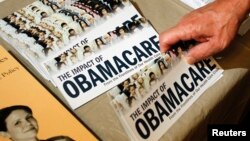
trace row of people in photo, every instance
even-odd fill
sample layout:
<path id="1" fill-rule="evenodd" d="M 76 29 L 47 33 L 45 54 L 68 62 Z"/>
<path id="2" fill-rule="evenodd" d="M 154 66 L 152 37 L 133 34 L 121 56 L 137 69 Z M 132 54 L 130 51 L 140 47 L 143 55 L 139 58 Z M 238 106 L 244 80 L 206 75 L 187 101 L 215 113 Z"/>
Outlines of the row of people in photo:
<path id="1" fill-rule="evenodd" d="M 1 30 L 12 38 L 16 39 L 20 42 L 24 44 L 24 46 L 30 47 L 36 54 L 44 57 L 48 54 L 48 50 L 57 50 L 65 44 L 65 39 L 68 38 L 68 41 L 76 36 L 75 30 L 71 28 L 66 28 L 64 27 L 68 25 L 66 23 L 62 23 L 61 25 L 61 29 L 56 30 L 52 31 L 51 29 L 46 27 L 53 27 L 51 26 L 46 26 L 45 22 L 41 22 L 38 24 L 34 23 L 31 17 L 30 19 L 27 15 L 27 9 L 35 10 L 38 9 L 38 4 L 35 2 L 30 5 L 6 17 L 2 20 L 0 21 L 1 26 Z M 65 29 L 68 31 L 66 32 L 62 30 Z"/>
<path id="2" fill-rule="evenodd" d="M 161 57 L 155 60 L 150 64 L 133 75 L 118 85 L 110 90 L 107 94 L 111 99 L 111 105 L 118 111 L 125 112 L 127 111 L 141 102 L 145 96 L 147 96 L 149 91 L 155 88 L 155 86 L 160 80 L 164 78 L 169 71 L 173 68 L 175 64 L 179 62 L 185 54 L 188 48 L 182 46 L 178 46 L 173 48 L 167 52 L 161 55 Z"/>
<path id="3" fill-rule="evenodd" d="M 51 61 L 47 64 L 47 68 L 48 68 L 50 73 L 57 72 L 59 71 L 57 70 L 62 70 L 71 67 L 76 64 L 80 62 L 84 61 L 84 59 L 89 57 L 94 54 L 95 54 L 100 51 L 114 45 L 127 38 L 131 36 L 135 33 L 142 30 L 144 27 L 148 26 L 148 24 L 144 17 L 129 23 L 127 26 L 122 26 L 118 27 L 114 30 L 107 33 L 100 37 L 99 37 L 88 43 L 80 46 L 78 47 L 74 47 L 64 52 Z"/>
<path id="4" fill-rule="evenodd" d="M 111 13 L 115 13 L 119 11 L 125 7 L 125 5 L 129 5 L 130 4 L 129 0 L 80 0 L 76 2 L 70 5 L 73 6 L 85 11 L 85 12 L 89 12 L 91 14 L 95 17 L 106 17 Z"/>
<path id="5" fill-rule="evenodd" d="M 95 22 L 93 16 L 87 13 L 83 12 L 80 14 L 74 11 L 75 9 L 70 6 L 72 9 L 65 9 L 65 5 L 64 7 L 53 1 L 41 0 L 42 1 L 37 1 L 14 13 L 4 18 L 0 23 L 1 30 L 12 38 L 16 39 L 19 41 L 31 50 L 36 58 L 42 59 L 49 55 L 49 52 L 56 51 L 61 48 L 67 45 L 71 41 L 75 39 L 86 30 L 86 28 L 91 26 Z M 56 11 L 53 7 L 57 7 Z"/>
<path id="6" fill-rule="evenodd" d="M 44 57 L 49 54 L 48 53 L 49 48 L 56 50 L 58 50 L 64 44 L 61 39 L 61 38 L 63 34 L 59 33 L 53 34 L 48 30 L 40 26 L 33 23 L 24 17 L 21 17 L 20 14 L 15 12 L 2 20 L 0 20 L 0 25 L 1 31 L 2 31 L 10 37 L 10 39 L 15 39 L 19 41 L 23 46 L 30 49 L 40 57 Z M 73 37 L 75 34 L 73 29 L 69 31 L 69 37 Z"/>
<path id="7" fill-rule="evenodd" d="M 56 29 L 61 27 L 62 23 L 66 22 L 69 26 L 72 21 L 72 25 L 76 28 L 70 27 L 77 31 L 86 30 L 86 28 L 90 27 L 96 23 L 100 17 L 104 17 L 113 12 L 109 10 L 105 10 L 108 8 L 103 4 L 99 2 L 96 5 L 97 8 L 98 6 L 99 12 L 95 13 L 95 9 L 87 8 L 91 6 L 89 6 L 89 2 L 91 3 L 95 2 L 96 4 L 95 0 L 89 0 L 89 1 L 81 2 L 76 2 L 70 5 L 65 5 L 64 7 L 60 7 L 55 4 L 51 3 L 53 4 L 48 5 L 48 3 L 44 4 L 38 1 L 35 2 L 19 11 L 21 12 L 22 10 L 22 14 L 26 15 L 29 19 L 33 21 L 37 24 L 41 22 L 41 21 L 49 25 L 48 27 Z M 122 3 L 118 5 L 119 7 Z M 53 8 L 53 7 L 57 7 L 58 8 Z M 50 10 L 48 9 L 51 8 Z M 41 10 L 44 9 L 46 10 Z"/>
<path id="8" fill-rule="evenodd" d="M 123 112 L 127 111 L 131 108 L 133 107 L 146 97 L 150 89 L 159 81 L 160 75 L 158 72 L 157 68 L 152 66 L 152 67 L 145 69 L 145 71 L 142 71 L 138 73 L 136 73 L 129 78 L 124 81 L 120 84 L 113 88 L 108 92 L 109 97 L 111 97 L 111 101 L 112 107 L 113 105 L 116 110 L 124 111 Z"/>

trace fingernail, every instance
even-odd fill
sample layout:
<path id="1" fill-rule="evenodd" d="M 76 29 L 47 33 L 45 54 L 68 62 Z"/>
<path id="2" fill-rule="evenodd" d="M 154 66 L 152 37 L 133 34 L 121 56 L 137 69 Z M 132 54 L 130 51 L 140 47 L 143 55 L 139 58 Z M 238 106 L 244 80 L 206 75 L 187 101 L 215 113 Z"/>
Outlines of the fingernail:
<path id="1" fill-rule="evenodd" d="M 162 49 L 160 49 L 161 54 L 162 53 L 164 53 L 166 52 Z"/>
<path id="2" fill-rule="evenodd" d="M 191 65 L 195 63 L 195 59 L 191 56 L 187 55 L 186 57 L 185 55 L 185 59 L 187 63 Z"/>

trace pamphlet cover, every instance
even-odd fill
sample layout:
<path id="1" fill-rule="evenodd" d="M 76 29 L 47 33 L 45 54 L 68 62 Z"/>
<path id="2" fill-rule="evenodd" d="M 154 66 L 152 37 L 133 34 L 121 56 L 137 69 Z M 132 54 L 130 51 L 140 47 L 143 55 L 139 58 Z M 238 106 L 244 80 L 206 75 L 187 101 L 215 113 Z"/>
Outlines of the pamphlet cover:
<path id="1" fill-rule="evenodd" d="M 45 63 L 46 68 L 50 68 L 51 72 L 52 80 L 56 83 L 58 87 L 69 103 L 72 108 L 75 109 L 84 104 L 108 90 L 117 85 L 126 79 L 130 76 L 136 71 L 138 71 L 145 66 L 150 64 L 153 60 L 159 57 L 161 53 L 159 51 L 159 40 L 157 32 L 150 26 L 145 26 L 142 30 L 134 31 L 134 33 L 127 33 L 126 40 L 120 37 L 112 38 L 109 45 L 99 50 L 93 51 L 94 46 L 91 41 L 87 43 L 81 47 L 77 47 L 63 53 L 56 58 L 52 59 Z M 81 52 L 81 48 L 85 49 L 89 48 L 88 51 L 89 56 L 80 60 L 79 58 L 85 56 Z M 74 63 L 69 63 L 72 59 L 67 61 L 67 57 L 73 58 Z M 80 51 L 81 55 L 73 55 L 79 53 Z M 59 65 L 61 67 L 53 67 Z M 71 54 L 73 50 L 75 53 Z"/>
<path id="2" fill-rule="evenodd" d="M 152 62 L 144 68 L 134 72 L 131 76 L 121 83 L 107 92 L 108 97 L 110 97 L 110 103 L 115 111 L 122 124 L 126 130 L 125 130 L 130 136 L 131 140 L 150 141 L 157 141 L 199 97 L 208 88 L 218 80 L 222 75 L 223 71 L 213 58 L 208 58 L 196 63 L 192 65 L 187 64 L 184 60 L 183 57 L 188 48 L 192 47 L 194 45 L 187 43 L 189 44 L 179 44 L 174 48 Z"/>
<path id="3" fill-rule="evenodd" d="M 0 45 L 0 92 L 1 90 L 0 99 L 0 129 L 0 141 L 8 141 L 8 138 L 21 138 L 26 139 L 26 137 L 36 137 L 41 140 L 52 141 L 63 139 L 69 141 L 97 141 L 98 139 L 90 130 L 67 109 L 46 89 L 17 61 L 2 47 Z M 18 133 L 7 134 L 5 133 L 12 129 L 12 132 L 16 126 L 16 130 L 19 127 L 23 127 L 23 132 L 18 137 Z M 24 122 L 29 120 L 34 121 L 31 123 L 25 122 L 27 126 L 22 126 Z M 6 127 L 7 125 L 7 130 L 3 130 L 3 126 Z"/>

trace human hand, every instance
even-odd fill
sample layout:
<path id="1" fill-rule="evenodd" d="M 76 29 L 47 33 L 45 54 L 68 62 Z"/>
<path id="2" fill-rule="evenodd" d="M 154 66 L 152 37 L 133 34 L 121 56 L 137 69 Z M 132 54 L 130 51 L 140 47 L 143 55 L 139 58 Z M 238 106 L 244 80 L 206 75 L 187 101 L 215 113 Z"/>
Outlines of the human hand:
<path id="1" fill-rule="evenodd" d="M 200 43 L 196 45 L 190 49 L 185 57 L 187 62 L 190 64 L 192 64 L 200 60 L 204 59 L 221 51 L 227 47 L 234 38 L 239 26 L 250 10 L 250 0 L 218 0 L 201 8 L 193 11 L 182 18 L 178 24 L 170 29 L 160 34 L 160 46 L 161 52 L 166 52 L 173 45 L 180 41 L 195 40 Z"/>

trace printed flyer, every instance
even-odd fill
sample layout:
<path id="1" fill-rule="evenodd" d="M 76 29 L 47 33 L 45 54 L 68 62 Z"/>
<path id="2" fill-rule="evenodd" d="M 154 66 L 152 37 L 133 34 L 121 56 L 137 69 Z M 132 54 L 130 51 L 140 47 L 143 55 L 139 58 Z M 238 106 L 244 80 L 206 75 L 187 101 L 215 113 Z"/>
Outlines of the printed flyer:
<path id="1" fill-rule="evenodd" d="M 57 66 L 52 73 L 57 72 L 52 76 L 54 81 L 57 85 L 66 98 L 73 109 L 75 109 L 94 98 L 122 82 L 135 72 L 139 70 L 160 56 L 159 47 L 159 40 L 158 35 L 152 27 L 146 27 L 141 30 L 134 31 L 134 33 L 127 33 L 127 39 L 123 39 L 120 37 L 110 40 L 110 45 L 108 47 L 104 47 L 100 52 L 96 52 L 92 51 L 91 43 L 84 45 L 82 49 L 86 51 L 77 56 L 78 49 L 73 49 L 68 52 L 62 54 L 56 58 L 50 61 L 46 64 L 47 68 L 49 67 L 51 71 L 52 66 Z M 72 60 L 76 60 L 76 64 L 70 63 Z M 71 55 L 74 50 L 76 55 Z M 83 57 L 83 60 L 79 60 L 80 57 Z M 84 55 L 88 55 L 88 57 L 84 58 Z M 68 57 L 72 58 L 69 60 L 66 58 Z"/>
<path id="2" fill-rule="evenodd" d="M 185 53 L 185 49 L 181 48 L 181 46 L 177 46 L 177 48 L 167 52 L 166 54 L 156 59 L 149 65 L 139 71 L 135 71 L 129 78 L 107 92 L 107 94 L 110 99 L 110 103 L 116 112 L 118 117 L 132 140 L 151 141 L 157 141 L 199 97 L 202 93 L 219 79 L 222 75 L 223 71 L 213 58 L 209 58 L 194 64 L 195 65 L 189 65 L 183 60 L 183 56 Z"/>

